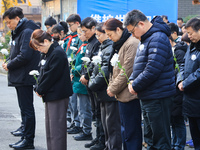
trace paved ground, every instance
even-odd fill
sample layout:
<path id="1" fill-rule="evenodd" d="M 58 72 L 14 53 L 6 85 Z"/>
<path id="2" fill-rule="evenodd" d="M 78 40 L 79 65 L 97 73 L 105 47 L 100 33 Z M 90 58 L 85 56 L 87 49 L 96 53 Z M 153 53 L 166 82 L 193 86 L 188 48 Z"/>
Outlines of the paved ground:
<path id="1" fill-rule="evenodd" d="M 19 140 L 19 137 L 15 137 L 10 134 L 10 132 L 20 126 L 20 114 L 17 102 L 16 93 L 14 88 L 12 87 L 7 87 L 7 76 L 5 72 L 4 71 L 3 72 L 1 67 L 2 61 L 0 61 L 0 113 L 0 150 L 9 150 L 8 144 Z M 35 146 L 35 150 L 46 150 L 45 128 L 44 119 L 44 105 L 41 100 L 41 99 L 34 95 L 34 101 L 36 117 L 36 125 Z M 89 141 L 82 141 L 84 142 L 76 141 L 74 140 L 72 136 L 74 135 L 69 135 L 67 136 L 68 140 L 68 150 L 86 150 L 86 148 L 84 148 L 84 144 L 88 142 Z M 187 135 L 188 133 L 187 140 L 191 139 L 190 138 L 190 134 L 187 126 Z M 95 137 L 95 128 L 93 125 L 93 137 Z M 189 148 L 186 146 L 185 150 L 194 150 L 190 148 Z M 145 150 L 144 147 L 143 150 Z"/>

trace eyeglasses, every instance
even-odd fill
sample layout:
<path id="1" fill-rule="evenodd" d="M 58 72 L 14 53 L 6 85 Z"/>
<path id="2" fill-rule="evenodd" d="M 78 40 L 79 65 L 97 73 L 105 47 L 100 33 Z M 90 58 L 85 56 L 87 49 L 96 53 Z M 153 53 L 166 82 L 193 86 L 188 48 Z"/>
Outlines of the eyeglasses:
<path id="1" fill-rule="evenodd" d="M 79 38 L 82 34 L 77 34 Z"/>
<path id="2" fill-rule="evenodd" d="M 136 25 L 137 27 L 138 22 L 137 22 L 131 31 L 128 32 L 134 35 L 135 29 Z"/>
<path id="3" fill-rule="evenodd" d="M 95 36 L 98 40 L 102 34 L 98 35 L 95 35 Z"/>
<path id="4" fill-rule="evenodd" d="M 87 30 L 82 30 L 82 33 L 85 34 L 89 29 Z M 90 29 L 90 30 L 91 30 L 92 29 Z"/>
<path id="5" fill-rule="evenodd" d="M 76 23 L 72 24 L 68 24 L 69 27 L 71 27 Z"/>

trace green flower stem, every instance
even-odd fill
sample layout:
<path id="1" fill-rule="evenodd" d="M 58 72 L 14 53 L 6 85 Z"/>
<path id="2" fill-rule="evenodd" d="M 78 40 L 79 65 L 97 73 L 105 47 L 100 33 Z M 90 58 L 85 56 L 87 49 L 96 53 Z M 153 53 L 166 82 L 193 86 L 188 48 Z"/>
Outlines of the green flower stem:
<path id="1" fill-rule="evenodd" d="M 182 77 L 180 71 L 179 64 L 177 62 L 176 55 L 174 54 L 175 67 L 175 69 L 177 69 L 180 76 L 182 82 Z"/>
<path id="2" fill-rule="evenodd" d="M 37 75 L 33 75 L 35 79 L 37 84 L 38 84 L 38 80 L 36 76 Z"/>
<path id="3" fill-rule="evenodd" d="M 122 69 L 124 73 L 120 75 L 125 75 L 128 81 L 127 85 L 128 84 L 130 83 L 130 81 L 125 71 L 125 67 L 124 69 L 119 61 L 118 64 L 119 69 Z"/>
<path id="4" fill-rule="evenodd" d="M 99 72 L 101 72 L 107 84 L 108 87 L 109 85 L 107 79 L 106 79 L 104 71 L 101 69 L 101 65 L 99 64 L 98 63 L 99 68 Z"/>

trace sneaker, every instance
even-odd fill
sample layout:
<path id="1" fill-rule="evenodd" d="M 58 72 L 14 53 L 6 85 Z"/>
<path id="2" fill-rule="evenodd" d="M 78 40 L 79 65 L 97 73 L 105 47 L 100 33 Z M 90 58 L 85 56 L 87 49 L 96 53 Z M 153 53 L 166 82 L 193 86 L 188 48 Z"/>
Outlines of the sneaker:
<path id="1" fill-rule="evenodd" d="M 67 130 L 68 134 L 77 134 L 81 132 L 83 130 L 81 129 L 83 128 L 79 127 L 76 126 L 72 128 Z"/>
<path id="2" fill-rule="evenodd" d="M 193 143 L 193 140 L 191 139 L 192 140 L 186 141 L 186 145 L 189 145 L 189 143 Z"/>
<path id="3" fill-rule="evenodd" d="M 194 146 L 193 142 L 192 142 L 187 145 L 191 148 L 194 148 Z"/>
<path id="4" fill-rule="evenodd" d="M 84 148 L 89 148 L 94 145 L 98 143 L 99 142 L 98 138 L 93 139 L 90 143 L 86 143 L 84 146 L 86 147 Z"/>
<path id="5" fill-rule="evenodd" d="M 104 150 L 105 146 L 106 148 L 105 144 L 104 144 L 100 142 L 98 142 L 98 143 L 90 147 L 90 150 Z"/>
<path id="6" fill-rule="evenodd" d="M 92 134 L 90 133 L 91 134 L 86 134 L 83 132 L 79 134 L 80 135 L 74 136 L 74 138 L 77 142 L 78 141 L 91 140 L 92 140 Z"/>

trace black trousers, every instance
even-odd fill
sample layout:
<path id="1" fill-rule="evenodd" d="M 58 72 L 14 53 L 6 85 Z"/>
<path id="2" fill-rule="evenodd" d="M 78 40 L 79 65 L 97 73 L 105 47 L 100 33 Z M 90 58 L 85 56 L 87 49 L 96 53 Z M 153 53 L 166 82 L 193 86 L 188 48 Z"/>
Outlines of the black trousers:
<path id="1" fill-rule="evenodd" d="M 31 142 L 33 142 L 35 135 L 35 113 L 33 103 L 33 86 L 18 86 L 20 87 L 15 87 L 16 89 L 18 100 L 19 107 L 21 112 L 22 123 L 24 124 L 24 130 L 22 138 L 24 138 Z"/>

